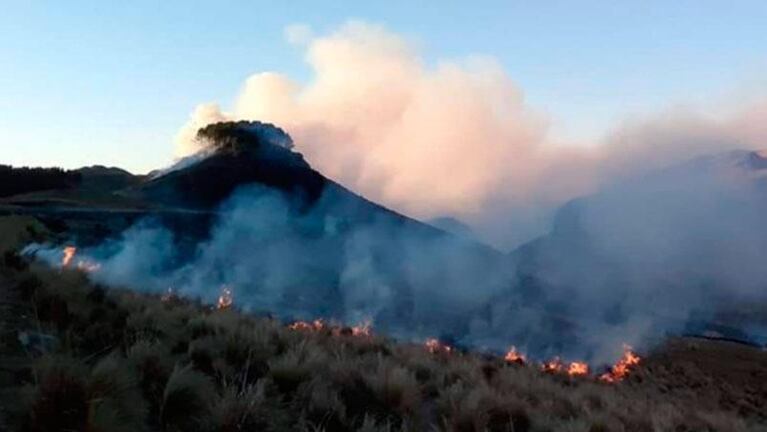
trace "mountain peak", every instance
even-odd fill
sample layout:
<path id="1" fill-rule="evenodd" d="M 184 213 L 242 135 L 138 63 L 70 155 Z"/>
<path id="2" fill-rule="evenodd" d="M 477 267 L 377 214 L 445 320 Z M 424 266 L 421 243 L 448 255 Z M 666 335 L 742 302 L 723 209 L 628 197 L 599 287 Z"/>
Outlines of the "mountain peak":
<path id="1" fill-rule="evenodd" d="M 182 207 L 210 208 L 219 204 L 237 188 L 247 184 L 259 184 L 298 196 L 302 201 L 311 202 L 319 198 L 327 180 L 311 168 L 301 154 L 292 150 L 293 142 L 290 136 L 282 129 L 272 124 L 255 121 L 213 123 L 200 129 L 196 137 L 204 146 L 203 150 L 178 162 L 174 166 L 153 175 L 148 182 L 139 187 L 140 195 L 149 200 Z"/>
<path id="2" fill-rule="evenodd" d="M 767 150 L 749 150 L 740 149 L 704 156 L 691 160 L 690 164 L 694 166 L 698 166 L 702 165 L 720 169 L 734 166 L 747 171 L 759 171 L 767 168 Z"/>
<path id="3" fill-rule="evenodd" d="M 749 151 L 740 164 L 752 170 L 760 170 L 767 169 L 767 150 L 760 150 L 756 151 Z"/>
<path id="4" fill-rule="evenodd" d="M 289 134 L 282 129 L 272 124 L 256 121 L 239 121 L 235 122 L 221 122 L 208 125 L 200 129 L 197 133 L 197 139 L 201 141 L 210 149 L 214 151 L 232 152 L 236 153 L 260 151 L 274 147 L 290 150 L 293 148 L 293 141 Z"/>

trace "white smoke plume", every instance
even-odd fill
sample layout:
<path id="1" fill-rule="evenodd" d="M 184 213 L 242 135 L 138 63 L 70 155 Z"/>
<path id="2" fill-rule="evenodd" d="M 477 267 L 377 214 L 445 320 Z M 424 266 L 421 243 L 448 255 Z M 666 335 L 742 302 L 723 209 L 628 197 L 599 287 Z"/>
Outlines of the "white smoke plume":
<path id="1" fill-rule="evenodd" d="M 275 123 L 289 131 L 298 148 L 319 171 L 371 199 L 415 217 L 426 218 L 449 215 L 471 222 L 483 221 L 502 202 L 507 209 L 520 206 L 520 212 L 531 212 L 530 203 L 551 203 L 582 189 L 571 182 L 545 182 L 541 179 L 547 171 L 557 169 L 551 149 L 546 147 L 547 119 L 527 106 L 521 91 L 494 58 L 482 57 L 440 62 L 434 67 L 427 66 L 407 41 L 381 27 L 359 22 L 350 22 L 330 35 L 308 39 L 306 59 L 315 74 L 305 86 L 277 73 L 257 73 L 248 78 L 231 113 L 223 113 L 213 104 L 200 105 L 178 138 L 178 156 L 185 156 L 200 149 L 192 133 L 204 123 L 228 119 L 254 119 Z M 569 164 L 583 156 L 558 153 Z"/>
<path id="2" fill-rule="evenodd" d="M 177 137 L 177 156 L 185 156 L 201 149 L 193 134 L 201 125 L 226 119 L 260 120 L 278 124 L 290 133 L 299 149 L 316 169 L 367 197 L 409 215 L 423 219 L 451 216 L 469 223 L 481 238 L 505 249 L 545 232 L 552 209 L 571 198 L 591 192 L 601 184 L 708 152 L 734 148 L 754 148 L 765 145 L 767 104 L 759 102 L 726 115 L 712 110 L 673 110 L 653 118 L 618 125 L 596 144 L 577 147 L 550 135 L 548 118 L 525 102 L 523 92 L 496 60 L 485 55 L 427 65 L 408 41 L 380 26 L 353 20 L 331 34 L 315 36 L 307 26 L 295 25 L 286 28 L 286 36 L 293 44 L 306 46 L 306 60 L 314 75 L 305 85 L 277 72 L 256 73 L 247 79 L 231 112 L 222 112 L 216 104 L 201 104 Z"/>
<path id="3" fill-rule="evenodd" d="M 644 119 L 636 119 L 614 127 L 604 139 L 599 149 L 601 183 L 612 183 L 653 170 L 662 168 L 692 159 L 698 156 L 725 152 L 733 150 L 758 150 L 767 148 L 767 97 L 758 97 L 749 103 L 733 104 L 726 108 L 716 107 L 700 108 L 683 108 L 669 109 L 659 114 L 655 114 Z"/>

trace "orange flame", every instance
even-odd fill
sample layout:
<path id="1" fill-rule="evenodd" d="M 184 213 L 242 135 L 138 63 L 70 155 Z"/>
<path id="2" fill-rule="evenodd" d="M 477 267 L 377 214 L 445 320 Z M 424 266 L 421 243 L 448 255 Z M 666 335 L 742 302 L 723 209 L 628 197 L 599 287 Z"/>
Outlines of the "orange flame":
<path id="1" fill-rule="evenodd" d="M 61 267 L 64 268 L 70 267 L 74 262 L 77 270 L 88 273 L 98 271 L 101 267 L 99 263 L 91 261 L 87 259 L 80 259 L 74 260 L 77 253 L 77 248 L 74 246 L 66 246 L 63 250 L 63 256 L 61 262 Z"/>
<path id="2" fill-rule="evenodd" d="M 430 338 L 425 341 L 424 345 L 429 352 L 433 354 L 440 353 L 451 353 L 453 349 L 452 347 L 441 342 L 435 338 Z"/>
<path id="3" fill-rule="evenodd" d="M 506 362 L 512 363 L 525 364 L 526 362 L 526 356 L 518 352 L 515 346 L 511 346 L 506 354 L 504 358 Z"/>
<path id="4" fill-rule="evenodd" d="M 365 321 L 362 323 L 351 327 L 352 335 L 355 336 L 372 336 L 372 323 L 369 321 Z"/>
<path id="5" fill-rule="evenodd" d="M 77 248 L 73 246 L 66 246 L 63 250 L 63 254 L 64 254 L 61 262 L 61 266 L 64 267 L 68 267 L 71 262 L 73 259 L 77 251 Z"/>
<path id="6" fill-rule="evenodd" d="M 541 368 L 543 372 L 552 373 L 559 373 L 563 371 L 564 365 L 559 357 L 555 357 L 548 361 L 541 364 Z"/>
<path id="7" fill-rule="evenodd" d="M 576 361 L 565 363 L 558 357 L 554 357 L 554 358 L 541 364 L 541 369 L 543 372 L 556 374 L 565 373 L 570 376 L 585 376 L 589 374 L 590 370 L 588 364 L 584 362 Z"/>
<path id="8" fill-rule="evenodd" d="M 549 360 L 540 363 L 540 370 L 545 373 L 556 374 L 566 374 L 572 377 L 581 376 L 589 376 L 591 373 L 591 369 L 588 363 L 580 361 L 565 362 L 558 355 Z M 628 375 L 632 368 L 640 362 L 640 357 L 634 352 L 630 346 L 624 344 L 624 352 L 621 358 L 612 366 L 608 372 L 598 376 L 599 380 L 612 383 L 623 380 Z M 508 363 L 515 363 L 523 365 L 528 361 L 525 355 L 519 352 L 515 346 L 511 346 L 503 359 Z M 432 352 L 439 351 L 440 342 L 435 339 L 429 339 L 426 343 L 427 348 Z"/>
<path id="9" fill-rule="evenodd" d="M 634 366 L 638 365 L 641 359 L 632 349 L 629 345 L 624 344 L 624 352 L 620 359 L 611 367 L 609 371 L 599 376 L 599 379 L 605 382 L 612 383 L 619 382 L 626 378 L 630 371 Z"/>
<path id="10" fill-rule="evenodd" d="M 225 309 L 231 307 L 233 303 L 233 294 L 231 289 L 226 286 L 221 287 L 221 293 L 218 299 L 217 306 L 218 309 Z"/>
<path id="11" fill-rule="evenodd" d="M 306 321 L 296 321 L 288 325 L 288 329 L 299 331 L 313 331 L 317 332 L 327 330 L 334 336 L 348 336 L 365 337 L 372 336 L 372 322 L 368 320 L 354 326 L 349 327 L 332 323 L 328 323 L 322 319 L 316 319 L 310 322 Z"/>
<path id="12" fill-rule="evenodd" d="M 316 319 L 311 322 L 301 321 L 297 321 L 289 325 L 288 328 L 292 330 L 305 331 L 319 331 L 325 328 L 327 326 L 322 319 Z"/>
<path id="13" fill-rule="evenodd" d="M 568 375 L 573 376 L 585 376 L 589 374 L 589 368 L 588 363 L 575 361 L 570 363 L 567 371 Z"/>

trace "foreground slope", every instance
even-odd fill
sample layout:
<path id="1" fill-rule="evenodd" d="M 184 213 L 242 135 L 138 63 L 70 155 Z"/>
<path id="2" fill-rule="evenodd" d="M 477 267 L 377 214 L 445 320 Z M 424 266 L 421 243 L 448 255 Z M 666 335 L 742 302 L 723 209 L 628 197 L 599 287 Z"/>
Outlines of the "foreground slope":
<path id="1" fill-rule="evenodd" d="M 625 381 L 610 385 L 587 378 L 542 373 L 537 366 L 506 362 L 501 358 L 400 343 L 364 331 L 328 326 L 313 330 L 304 326 L 288 327 L 273 319 L 243 314 L 232 307 L 218 309 L 171 295 L 148 295 L 130 291 L 105 289 L 88 281 L 86 275 L 75 270 L 58 270 L 27 262 L 14 253 L 4 253 L 0 269 L 4 308 L 14 304 L 12 313 L 2 315 L 0 429 L 33 431 L 88 430 L 214 431 L 245 430 L 285 431 L 424 430 L 465 431 L 643 431 L 668 430 L 763 431 L 766 419 L 762 408 L 767 401 L 765 353 L 749 347 L 702 340 L 677 340 L 647 356 Z M 25 241 L 25 228 L 18 231 L 20 243 Z M 35 222 L 16 220 L 15 225 Z"/>

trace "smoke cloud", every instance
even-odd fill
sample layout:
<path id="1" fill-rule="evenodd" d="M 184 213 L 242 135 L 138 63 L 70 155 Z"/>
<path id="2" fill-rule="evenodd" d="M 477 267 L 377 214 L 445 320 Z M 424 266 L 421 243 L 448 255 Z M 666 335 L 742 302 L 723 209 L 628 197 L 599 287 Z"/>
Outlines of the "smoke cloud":
<path id="1" fill-rule="evenodd" d="M 767 148 L 767 97 L 759 97 L 749 103 L 733 104 L 726 108 L 721 107 L 695 108 L 676 108 L 641 119 L 634 119 L 612 129 L 599 147 L 600 154 L 599 173 L 601 185 L 609 185 L 654 170 L 660 169 L 702 156 L 736 150 L 758 150 Z"/>
<path id="2" fill-rule="evenodd" d="M 504 256 L 474 242 L 438 233 L 420 226 L 409 227 L 388 213 L 374 214 L 367 222 L 352 222 L 342 216 L 349 204 L 346 197 L 330 186 L 309 212 L 301 211 L 282 194 L 261 186 L 244 186 L 220 206 L 208 237 L 185 245 L 178 237 L 185 235 L 155 219 L 145 219 L 115 237 L 95 246 L 80 248 L 77 258 L 99 263 L 99 269 L 89 275 L 97 282 L 164 294 L 169 288 L 181 296 L 199 298 L 213 304 L 224 286 L 232 290 L 237 307 L 248 311 L 275 315 L 286 320 L 324 318 L 352 324 L 370 320 L 382 332 L 407 339 L 446 334 L 456 337 L 466 334 L 465 326 L 471 314 L 507 285 L 511 270 Z M 26 250 L 52 265 L 60 265 L 61 249 L 34 245 Z"/>
<path id="3" fill-rule="evenodd" d="M 404 39 L 378 26 L 352 21 L 330 35 L 310 38 L 306 44 L 306 59 L 313 72 L 312 80 L 304 86 L 278 73 L 257 73 L 247 79 L 231 113 L 223 113 L 214 105 L 201 105 L 178 136 L 178 156 L 185 156 L 200 149 L 199 143 L 193 142 L 193 133 L 200 125 L 225 118 L 261 120 L 277 124 L 289 131 L 298 148 L 319 171 L 373 200 L 418 218 L 452 216 L 474 223 L 509 217 L 509 209 L 519 209 L 520 221 L 531 219 L 526 214 L 537 215 L 537 207 L 572 195 L 581 188 L 570 180 L 561 182 L 546 173 L 557 169 L 558 162 L 570 164 L 584 156 L 564 153 L 556 158 L 546 145 L 547 119 L 526 105 L 521 91 L 494 59 L 480 56 L 454 61 L 442 61 L 432 67 L 427 65 Z M 289 34 L 300 33 L 307 39 L 310 33 L 305 29 L 292 28 Z M 522 240 L 512 234 L 512 243 Z M 488 230 L 479 229 L 486 236 Z"/>
<path id="4" fill-rule="evenodd" d="M 762 101 L 726 114 L 712 110 L 676 109 L 655 117 L 616 126 L 605 137 L 587 146 L 569 145 L 550 133 L 548 117 L 525 102 L 523 92 L 495 59 L 484 55 L 427 64 L 407 40 L 376 25 L 352 20 L 331 34 L 315 36 L 307 26 L 293 25 L 286 28 L 286 36 L 294 45 L 304 46 L 313 77 L 304 85 L 276 72 L 256 73 L 247 79 L 231 112 L 222 112 L 216 104 L 201 104 L 177 137 L 177 154 L 181 157 L 201 150 L 193 135 L 200 126 L 225 119 L 270 121 L 283 127 L 295 138 L 296 146 L 320 172 L 375 201 L 422 220 L 450 216 L 469 223 L 480 238 L 506 250 L 545 232 L 554 209 L 568 200 L 592 192 L 605 184 L 702 154 L 733 148 L 756 148 L 764 144 L 766 104 Z"/>
<path id="5" fill-rule="evenodd" d="M 515 252 L 517 264 L 516 281 L 511 288 L 492 302 L 492 309 L 475 320 L 473 331 L 476 340 L 497 338 L 515 340 L 520 345 L 529 344 L 533 351 L 567 351 L 567 337 L 593 349 L 589 356 L 609 359 L 622 342 L 648 347 L 667 334 L 702 334 L 707 331 L 742 340 L 767 343 L 767 316 L 752 312 L 753 305 L 767 305 L 767 270 L 763 264 L 767 251 L 767 234 L 761 225 L 767 210 L 767 154 L 747 151 L 732 151 L 702 157 L 615 184 L 587 197 L 572 201 L 559 211 L 549 234 Z"/>

